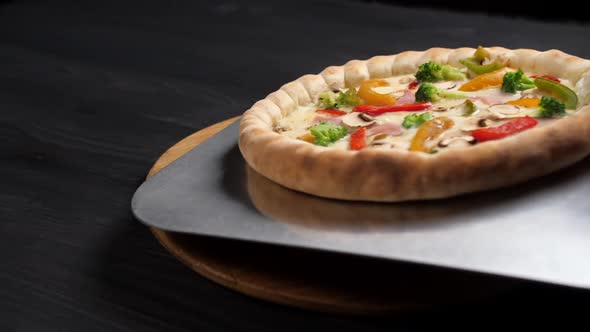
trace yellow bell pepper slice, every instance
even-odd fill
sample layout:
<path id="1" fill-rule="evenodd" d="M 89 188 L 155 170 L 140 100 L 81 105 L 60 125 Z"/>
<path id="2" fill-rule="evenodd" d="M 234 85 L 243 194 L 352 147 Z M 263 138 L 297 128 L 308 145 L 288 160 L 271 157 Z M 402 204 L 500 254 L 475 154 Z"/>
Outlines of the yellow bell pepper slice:
<path id="1" fill-rule="evenodd" d="M 444 132 L 454 126 L 454 122 L 452 120 L 446 117 L 437 117 L 426 122 L 418 128 L 417 132 L 412 140 L 410 147 L 410 151 L 416 151 L 428 153 L 432 151 L 426 147 L 426 143 L 437 138 Z"/>
<path id="2" fill-rule="evenodd" d="M 388 93 L 382 94 L 375 91 L 374 92 L 374 88 L 381 87 L 389 86 L 389 83 L 387 81 L 379 79 L 371 79 L 362 82 L 359 88 L 358 92 L 358 96 L 368 104 L 377 105 L 392 105 L 397 102 L 395 98 Z"/>
<path id="3" fill-rule="evenodd" d="M 535 108 L 539 107 L 540 99 L 538 98 L 521 98 L 523 99 L 514 100 L 506 102 L 506 104 L 507 104 L 529 108 Z"/>
<path id="4" fill-rule="evenodd" d="M 461 91 L 471 92 L 489 88 L 498 87 L 502 85 L 504 74 L 508 71 L 505 67 L 492 72 L 480 75 L 462 85 L 458 90 Z"/>

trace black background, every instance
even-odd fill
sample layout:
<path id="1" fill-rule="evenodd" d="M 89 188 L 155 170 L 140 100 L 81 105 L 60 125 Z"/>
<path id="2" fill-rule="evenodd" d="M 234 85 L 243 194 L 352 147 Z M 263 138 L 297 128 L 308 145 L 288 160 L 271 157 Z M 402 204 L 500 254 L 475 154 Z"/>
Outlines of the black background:
<path id="1" fill-rule="evenodd" d="M 467 0 L 359 0 L 368 3 L 377 3 L 401 5 L 419 8 L 449 9 L 454 11 L 468 13 L 480 13 L 484 12 L 488 14 L 515 17 L 530 18 L 546 22 L 553 22 L 574 21 L 581 22 L 588 21 L 589 17 L 587 11 L 583 10 L 581 3 L 574 0 L 551 1 L 525 0 L 503 0 L 489 1 Z"/>
<path id="2" fill-rule="evenodd" d="M 524 327 L 558 326 L 582 321 L 590 296 L 586 291 L 527 283 L 511 292 L 485 301 L 450 308 L 378 318 L 357 318 L 311 313 L 257 301 L 222 288 L 193 273 L 171 257 L 130 213 L 130 198 L 157 157 L 177 141 L 195 131 L 226 118 L 241 114 L 250 105 L 295 77 L 352 59 L 434 46 L 450 47 L 488 45 L 545 49 L 555 48 L 590 59 L 590 46 L 586 42 L 590 29 L 573 6 L 562 3 L 551 12 L 508 10 L 508 3 L 463 6 L 459 3 L 423 2 L 420 6 L 434 5 L 436 10 L 399 7 L 386 2 L 348 1 L 305 1 L 278 3 L 262 0 L 245 2 L 221 1 L 110 1 L 81 3 L 77 1 L 6 1 L 0 3 L 0 230 L 0 331 L 157 331 L 190 330 L 299 331 L 310 329 L 353 331 L 429 330 L 445 328 L 472 330 Z M 493 15 L 477 14 L 473 11 L 489 10 Z M 448 9 L 468 11 L 452 14 Z"/>

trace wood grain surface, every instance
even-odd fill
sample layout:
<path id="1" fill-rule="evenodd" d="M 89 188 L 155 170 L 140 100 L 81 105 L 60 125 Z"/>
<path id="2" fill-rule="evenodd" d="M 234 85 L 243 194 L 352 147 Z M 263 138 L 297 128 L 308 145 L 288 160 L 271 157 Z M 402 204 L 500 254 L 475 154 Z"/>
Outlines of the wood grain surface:
<path id="1" fill-rule="evenodd" d="M 55 1 L 15 0 L 0 2 L 0 320 L 0 331 L 308 331 L 399 331 L 536 329 L 573 330 L 566 325 L 587 322 L 585 309 L 590 301 L 590 294 L 580 290 L 528 283 L 479 301 L 370 318 L 329 315 L 300 310 L 253 299 L 209 281 L 179 263 L 130 212 L 131 197 L 157 159 L 180 139 L 213 124 L 239 115 L 253 103 L 292 79 L 352 59 L 436 46 L 457 47 L 483 44 L 540 49 L 555 48 L 590 59 L 590 25 L 570 22 L 552 22 L 394 6 L 367 1 L 306 0 L 283 2 L 265 0 L 237 1 L 149 0 Z M 288 259 L 270 263 L 278 270 L 290 271 L 288 262 L 304 258 L 295 252 Z M 586 15 L 572 3 L 558 6 Z M 361 274 L 354 264 L 342 274 Z M 226 255 L 234 254 L 228 244 Z M 483 7 L 498 5 L 482 2 Z"/>

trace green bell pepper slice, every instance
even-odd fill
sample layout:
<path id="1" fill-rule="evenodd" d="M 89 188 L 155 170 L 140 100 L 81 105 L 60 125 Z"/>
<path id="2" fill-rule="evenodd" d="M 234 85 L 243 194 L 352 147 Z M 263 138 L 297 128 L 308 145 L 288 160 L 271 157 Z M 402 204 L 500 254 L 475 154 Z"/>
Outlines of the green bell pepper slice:
<path id="1" fill-rule="evenodd" d="M 504 67 L 504 65 L 500 63 L 496 62 L 491 63 L 484 65 L 479 64 L 479 62 L 471 58 L 467 58 L 458 61 L 470 70 L 479 75 L 495 71 Z"/>
<path id="2" fill-rule="evenodd" d="M 576 93 L 571 89 L 564 85 L 545 78 L 537 77 L 534 82 L 536 87 L 540 90 L 547 92 L 553 95 L 558 99 L 564 103 L 567 109 L 576 109 L 578 102 L 578 97 Z"/>
<path id="3" fill-rule="evenodd" d="M 491 57 L 490 56 L 489 52 L 483 47 L 482 46 L 478 46 L 472 57 L 475 61 L 481 62 L 487 58 Z"/>
<path id="4" fill-rule="evenodd" d="M 504 65 L 498 62 L 495 62 L 484 65 L 481 64 L 485 59 L 490 57 L 489 53 L 486 49 L 481 46 L 479 46 L 474 53 L 472 57 L 466 58 L 458 61 L 470 70 L 479 75 L 491 72 L 500 69 L 504 67 Z"/>

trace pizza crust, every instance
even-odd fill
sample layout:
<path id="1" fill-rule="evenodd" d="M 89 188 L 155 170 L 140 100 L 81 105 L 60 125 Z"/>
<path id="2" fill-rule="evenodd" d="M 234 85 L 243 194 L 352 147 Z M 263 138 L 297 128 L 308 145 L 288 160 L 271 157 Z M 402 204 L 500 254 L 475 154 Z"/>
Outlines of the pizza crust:
<path id="1" fill-rule="evenodd" d="M 460 149 L 449 150 L 433 155 L 400 150 L 365 149 L 360 151 L 342 151 L 314 145 L 275 133 L 272 128 L 281 118 L 301 105 L 316 101 L 321 91 L 357 86 L 365 79 L 415 73 L 419 65 L 430 60 L 458 66 L 458 60 L 470 56 L 475 50 L 471 48 L 450 49 L 434 48 L 422 52 L 409 51 L 390 56 L 377 56 L 366 61 L 354 60 L 342 66 L 330 66 L 318 75 L 306 75 L 285 85 L 262 100 L 255 103 L 242 117 L 239 130 L 239 148 L 246 161 L 253 169 L 273 181 L 289 188 L 317 196 L 349 200 L 393 202 L 400 201 L 437 199 L 507 186 L 545 175 L 574 163 L 590 154 L 590 106 L 586 105 L 590 98 L 590 61 L 553 50 L 543 52 L 523 49 L 515 50 L 494 47 L 488 48 L 494 60 L 527 71 L 563 77 L 572 82 L 583 106 L 574 114 L 546 126 L 532 129 L 497 141 L 491 141 Z"/>

